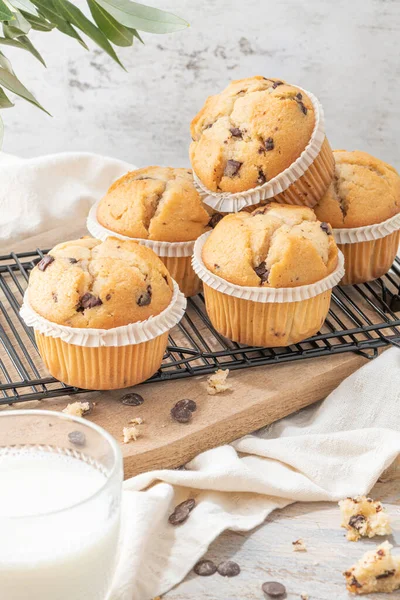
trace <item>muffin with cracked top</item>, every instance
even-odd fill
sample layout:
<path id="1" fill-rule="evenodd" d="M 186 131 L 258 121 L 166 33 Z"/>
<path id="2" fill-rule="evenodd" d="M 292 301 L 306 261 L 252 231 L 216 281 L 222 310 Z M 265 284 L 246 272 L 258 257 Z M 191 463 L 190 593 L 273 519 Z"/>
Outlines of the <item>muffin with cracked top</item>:
<path id="1" fill-rule="evenodd" d="M 364 152 L 355 151 L 335 150 L 334 154 L 335 160 L 335 173 L 331 184 L 326 193 L 314 209 L 318 218 L 327 221 L 332 225 L 337 242 L 345 257 L 346 272 L 341 284 L 353 284 L 372 280 L 385 274 L 392 265 L 399 247 L 400 235 L 400 178 L 395 169 L 386 163 Z"/>
<path id="2" fill-rule="evenodd" d="M 26 301 L 29 306 L 22 309 L 22 316 L 33 320 L 36 338 L 41 356 L 52 375 L 68 384 L 91 389 L 109 389 L 129 386 L 148 378 L 159 368 L 166 347 L 169 328 L 161 332 L 153 320 L 168 312 L 179 294 L 165 266 L 152 250 L 135 242 L 109 237 L 104 243 L 89 237 L 58 244 L 35 266 L 30 275 Z M 145 324 L 154 323 L 154 329 L 150 337 L 143 333 L 146 329 Z M 139 324 L 136 331 L 133 324 Z"/>
<path id="3" fill-rule="evenodd" d="M 316 116 L 314 106 L 308 95 L 297 87 L 280 80 L 258 76 L 231 82 L 225 90 L 214 96 L 210 96 L 191 124 L 192 142 L 190 148 L 190 156 L 193 170 L 207 189 L 213 192 L 228 192 L 232 194 L 251 190 L 272 180 L 292 165 L 299 158 L 310 142 L 316 123 Z M 275 199 L 287 203 L 313 206 L 324 193 L 330 182 L 333 170 L 332 152 L 325 137 L 320 153 L 313 162 L 310 158 L 308 170 L 286 191 L 276 195 Z"/>
<path id="4" fill-rule="evenodd" d="M 200 290 L 200 282 L 191 269 L 191 257 L 194 241 L 202 234 L 210 229 L 219 215 L 213 217 L 214 211 L 205 206 L 194 186 L 192 173 L 188 169 L 151 166 L 130 172 L 114 182 L 97 207 L 96 220 L 111 233 L 141 240 L 158 254 L 166 265 L 172 276 L 187 296 L 193 295 Z M 96 234 L 91 228 L 89 219 L 88 226 L 91 233 Z"/>
<path id="5" fill-rule="evenodd" d="M 323 323 L 329 308 L 331 289 L 340 276 L 341 270 L 338 264 L 338 251 L 329 225 L 318 221 L 313 211 L 306 207 L 292 207 L 271 203 L 265 207 L 257 209 L 251 213 L 243 212 L 225 216 L 207 238 L 200 251 L 199 245 L 195 257 L 204 266 L 198 270 L 203 278 L 207 311 L 215 328 L 226 337 L 245 344 L 268 346 L 285 346 L 302 340 L 316 333 Z"/>

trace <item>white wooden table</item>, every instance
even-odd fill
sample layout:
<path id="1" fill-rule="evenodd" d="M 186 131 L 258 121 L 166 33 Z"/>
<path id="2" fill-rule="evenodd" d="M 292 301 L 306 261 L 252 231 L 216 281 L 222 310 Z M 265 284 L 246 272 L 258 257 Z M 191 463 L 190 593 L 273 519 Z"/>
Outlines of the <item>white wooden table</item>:
<path id="1" fill-rule="evenodd" d="M 266 581 L 278 581 L 286 586 L 288 600 L 300 600 L 301 593 L 307 593 L 310 600 L 348 600 L 355 597 L 346 591 L 342 573 L 367 551 L 387 538 L 381 537 L 355 543 L 346 541 L 345 530 L 340 528 L 340 518 L 338 505 L 332 503 L 321 502 L 317 503 L 298 503 L 273 513 L 264 524 L 249 533 L 227 532 L 212 544 L 206 556 L 217 563 L 230 558 L 238 562 L 242 570 L 239 576 L 231 579 L 223 578 L 217 574 L 210 577 L 199 577 L 192 573 L 180 585 L 162 597 L 171 600 L 263 600 L 264 596 L 261 590 L 261 584 Z M 400 553 L 400 478 L 395 481 L 377 484 L 370 495 L 383 501 L 391 517 L 394 533 L 388 540 L 395 546 L 393 552 Z M 361 597 L 370 600 L 400 600 L 400 591 L 387 596 L 379 594 L 372 594 Z M 292 541 L 302 537 L 307 547 L 307 552 L 292 552 Z"/>

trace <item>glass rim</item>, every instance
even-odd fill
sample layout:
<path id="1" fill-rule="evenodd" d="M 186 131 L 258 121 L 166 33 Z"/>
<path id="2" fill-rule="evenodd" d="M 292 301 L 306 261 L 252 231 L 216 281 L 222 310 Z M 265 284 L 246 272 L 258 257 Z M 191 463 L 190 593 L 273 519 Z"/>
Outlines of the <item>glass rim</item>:
<path id="1" fill-rule="evenodd" d="M 98 489 L 86 498 L 62 508 L 38 514 L 10 515 L 9 516 L 0 514 L 0 520 L 5 519 L 12 519 L 17 520 L 21 519 L 44 518 L 77 508 L 94 499 L 105 490 L 120 468 L 123 476 L 123 463 L 122 452 L 116 439 L 103 428 L 96 424 L 81 417 L 66 414 L 59 411 L 55 411 L 40 409 L 13 409 L 9 411 L 0 411 L 0 421 L 2 418 L 34 415 L 58 418 L 65 421 L 73 422 L 88 427 L 98 433 L 101 437 L 107 441 L 112 451 L 113 457 L 113 464 L 110 472 L 106 474 L 106 480 Z"/>

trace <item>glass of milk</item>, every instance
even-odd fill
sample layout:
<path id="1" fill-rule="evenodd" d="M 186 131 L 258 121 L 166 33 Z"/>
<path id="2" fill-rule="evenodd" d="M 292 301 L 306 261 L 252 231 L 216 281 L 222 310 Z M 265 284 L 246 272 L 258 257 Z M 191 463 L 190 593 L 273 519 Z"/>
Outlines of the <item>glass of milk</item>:
<path id="1" fill-rule="evenodd" d="M 123 472 L 121 452 L 117 443 L 106 431 L 86 420 L 51 411 L 8 410 L 0 413 L 0 600 L 106 600 L 115 566 L 119 532 Z"/>

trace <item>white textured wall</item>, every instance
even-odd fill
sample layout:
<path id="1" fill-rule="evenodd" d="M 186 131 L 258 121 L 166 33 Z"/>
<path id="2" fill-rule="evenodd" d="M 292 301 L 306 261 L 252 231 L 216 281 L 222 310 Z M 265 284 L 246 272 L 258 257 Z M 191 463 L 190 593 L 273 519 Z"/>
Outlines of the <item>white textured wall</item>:
<path id="1" fill-rule="evenodd" d="M 309 89 L 319 97 L 325 108 L 328 135 L 333 147 L 366 150 L 400 167 L 400 62 L 399 58 L 400 0 L 201 0 L 148 0 L 149 4 L 175 11 L 192 23 L 188 30 L 165 36 L 145 35 L 146 45 L 122 50 L 121 56 L 129 72 L 124 72 L 105 55 L 97 50 L 87 53 L 78 44 L 57 33 L 35 35 L 38 45 L 48 62 L 47 71 L 28 54 L 16 50 L 6 51 L 13 59 L 16 71 L 53 115 L 52 119 L 20 100 L 14 109 L 3 111 L 6 131 L 3 150 L 25 156 L 68 150 L 86 150 L 112 155 L 140 165 L 157 164 L 186 165 L 190 121 L 207 95 L 223 88 L 230 79 L 257 74 L 283 78 Z"/>

